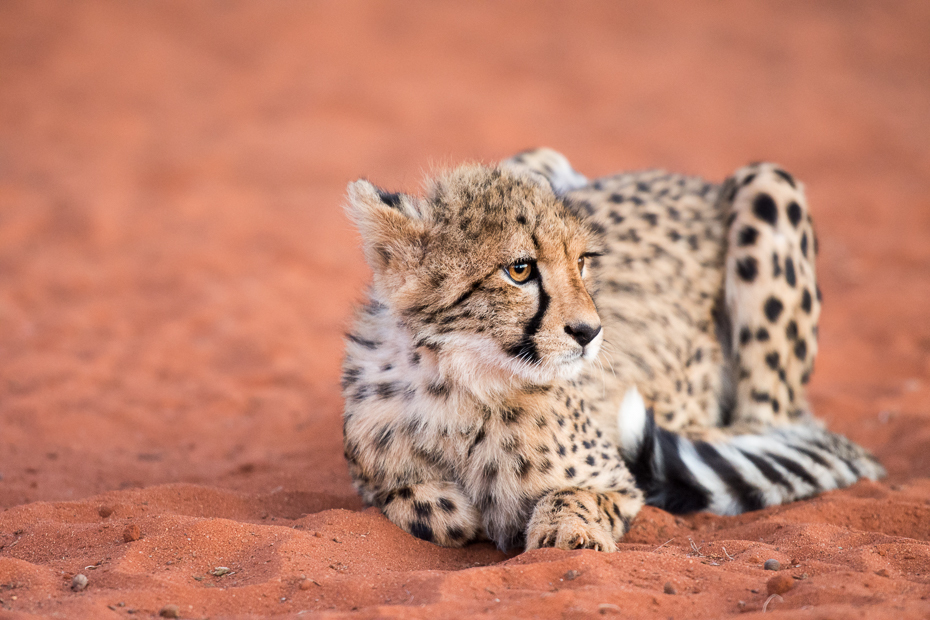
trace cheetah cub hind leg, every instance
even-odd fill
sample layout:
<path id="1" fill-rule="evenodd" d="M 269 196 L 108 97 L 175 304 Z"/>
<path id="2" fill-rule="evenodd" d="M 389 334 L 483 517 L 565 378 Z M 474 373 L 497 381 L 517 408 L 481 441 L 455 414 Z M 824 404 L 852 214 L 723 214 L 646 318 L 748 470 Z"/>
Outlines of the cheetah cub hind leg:
<path id="1" fill-rule="evenodd" d="M 587 178 L 573 169 L 567 158 L 557 151 L 544 147 L 522 152 L 502 162 L 502 166 L 540 176 L 548 182 L 555 194 L 560 196 L 570 191 L 586 186 L 589 182 Z"/>
<path id="2" fill-rule="evenodd" d="M 735 514 L 810 497 L 824 491 L 845 487 L 862 478 L 875 480 L 884 476 L 886 472 L 869 452 L 842 436 L 828 431 L 814 421 L 802 422 L 726 437 L 726 429 L 715 429 L 723 432 L 724 439 L 710 442 L 688 439 L 657 426 L 652 412 L 646 408 L 636 388 L 631 388 L 626 395 L 618 416 L 621 455 L 646 497 L 646 503 L 676 513 L 685 513 L 705 510 L 719 514 Z"/>
<path id="3" fill-rule="evenodd" d="M 725 282 L 725 298 L 731 326 L 731 362 L 736 390 L 736 405 L 733 415 L 733 423 L 785 424 L 809 414 L 805 390 L 816 357 L 820 298 L 815 269 L 816 239 L 803 187 L 793 176 L 770 162 L 740 168 L 726 183 L 721 195 L 730 212 Z"/>

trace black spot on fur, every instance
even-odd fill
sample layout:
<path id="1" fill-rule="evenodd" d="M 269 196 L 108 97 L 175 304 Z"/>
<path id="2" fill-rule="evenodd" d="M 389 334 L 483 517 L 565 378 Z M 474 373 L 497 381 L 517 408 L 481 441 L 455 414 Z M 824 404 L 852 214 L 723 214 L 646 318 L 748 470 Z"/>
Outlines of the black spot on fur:
<path id="1" fill-rule="evenodd" d="M 759 219 L 768 223 L 773 226 L 776 224 L 778 215 L 776 203 L 771 196 L 765 193 L 760 193 L 755 199 L 753 203 L 753 212 Z"/>
<path id="2" fill-rule="evenodd" d="M 435 397 L 448 398 L 449 394 L 449 385 L 442 383 L 432 383 L 427 385 L 427 392 Z"/>
<path id="3" fill-rule="evenodd" d="M 375 438 L 375 445 L 378 450 L 382 451 L 388 448 L 391 442 L 393 431 L 389 426 L 384 426 L 377 434 Z"/>
<path id="4" fill-rule="evenodd" d="M 403 499 L 408 499 L 412 497 L 413 493 L 412 489 L 408 487 L 402 487 L 397 490 L 397 496 Z"/>
<path id="5" fill-rule="evenodd" d="M 756 178 L 756 174 L 755 173 L 751 173 L 745 177 L 741 184 L 742 186 L 746 186 L 750 184 Z"/>
<path id="6" fill-rule="evenodd" d="M 370 340 L 365 339 L 351 333 L 347 334 L 347 338 L 351 341 L 365 348 L 372 350 L 377 349 L 380 343 Z"/>
<path id="7" fill-rule="evenodd" d="M 812 309 L 812 299 L 809 289 L 805 288 L 802 293 L 801 307 L 804 311 L 809 314 Z"/>
<path id="8" fill-rule="evenodd" d="M 378 397 L 382 399 L 389 399 L 396 395 L 400 389 L 399 384 L 392 382 L 377 383 L 375 387 Z"/>
<path id="9" fill-rule="evenodd" d="M 514 407 L 505 407 L 501 413 L 502 420 L 507 424 L 514 424 L 522 417 L 523 413 L 521 409 Z"/>
<path id="10" fill-rule="evenodd" d="M 797 202 L 792 201 L 787 208 L 787 215 L 789 220 L 793 227 L 797 228 L 802 218 L 802 214 L 801 209 Z"/>
<path id="11" fill-rule="evenodd" d="M 794 352 L 797 358 L 802 361 L 806 359 L 807 353 L 807 345 L 805 339 L 801 339 L 796 342 L 794 349 Z"/>
<path id="12" fill-rule="evenodd" d="M 775 169 L 774 172 L 788 183 L 791 187 L 796 189 L 795 179 L 787 172 L 783 170 L 779 169 Z"/>
<path id="13" fill-rule="evenodd" d="M 778 278 L 781 274 L 782 271 L 777 253 L 773 253 L 772 256 L 773 274 L 773 278 Z"/>
<path id="14" fill-rule="evenodd" d="M 754 281 L 758 273 L 758 264 L 755 258 L 751 256 L 747 256 L 737 261 L 736 266 L 737 272 L 741 279 L 750 283 Z"/>
<path id="15" fill-rule="evenodd" d="M 427 502 L 414 501 L 413 506 L 414 510 L 419 518 L 423 519 L 427 518 L 432 515 L 433 509 L 432 505 Z"/>
<path id="16" fill-rule="evenodd" d="M 749 328 L 745 326 L 741 328 L 739 336 L 740 344 L 744 345 L 750 342 L 752 338 L 752 334 Z"/>
<path id="17" fill-rule="evenodd" d="M 770 296 L 764 305 L 764 312 L 768 320 L 773 323 L 777 321 L 781 314 L 784 308 L 783 303 L 778 299 Z"/>
<path id="18" fill-rule="evenodd" d="M 762 327 L 757 330 L 756 335 L 756 340 L 760 342 L 765 342 L 770 339 L 770 335 L 767 329 Z"/>
<path id="19" fill-rule="evenodd" d="M 808 257 L 808 237 L 806 231 L 802 235 L 800 242 L 800 248 L 803 256 L 806 258 Z"/>
<path id="20" fill-rule="evenodd" d="M 566 468 L 564 473 L 565 473 L 566 478 L 571 479 L 572 477 L 573 479 L 576 474 L 575 468 L 573 467 L 570 467 Z"/>
<path id="21" fill-rule="evenodd" d="M 790 340 L 795 340 L 798 336 L 798 328 L 797 324 L 795 320 L 788 321 L 786 328 L 786 337 Z"/>
<path id="22" fill-rule="evenodd" d="M 443 511 L 447 513 L 451 513 L 455 512 L 456 508 L 455 504 L 452 500 L 443 497 L 438 500 L 437 504 Z"/>
<path id="23" fill-rule="evenodd" d="M 766 355 L 765 359 L 766 363 L 771 370 L 777 370 L 779 363 L 779 359 L 780 357 L 778 351 L 772 351 Z"/>
<path id="24" fill-rule="evenodd" d="M 793 261 L 791 257 L 787 257 L 785 260 L 785 278 L 787 283 L 793 288 L 796 284 L 796 275 Z"/>
<path id="25" fill-rule="evenodd" d="M 737 244 L 741 247 L 754 245 L 758 237 L 758 230 L 752 226 L 744 226 L 740 231 L 738 235 Z"/>
<path id="26" fill-rule="evenodd" d="M 432 543 L 434 539 L 434 534 L 432 529 L 428 524 L 418 521 L 410 523 L 409 530 L 412 535 L 418 538 Z"/>

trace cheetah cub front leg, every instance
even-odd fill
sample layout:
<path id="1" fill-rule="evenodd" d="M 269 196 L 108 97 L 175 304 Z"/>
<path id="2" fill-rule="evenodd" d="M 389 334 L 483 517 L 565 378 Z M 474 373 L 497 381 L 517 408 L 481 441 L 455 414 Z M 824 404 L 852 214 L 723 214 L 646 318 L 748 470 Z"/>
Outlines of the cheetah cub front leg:
<path id="1" fill-rule="evenodd" d="M 644 503 L 639 492 L 627 493 L 611 491 L 601 492 L 578 488 L 569 488 L 548 493 L 537 503 L 527 527 L 527 550 L 544 547 L 553 547 L 563 549 L 591 549 L 610 552 L 617 551 L 617 543 L 628 530 L 631 522 Z"/>
<path id="2" fill-rule="evenodd" d="M 817 350 L 817 328 L 820 311 L 820 298 L 815 269 L 816 239 L 803 188 L 790 174 L 769 162 L 744 167 L 728 180 L 720 195 L 730 205 L 725 290 L 726 302 L 732 329 L 732 361 L 737 396 L 733 422 L 753 424 L 785 424 L 809 412 L 805 394 Z"/>
<path id="3" fill-rule="evenodd" d="M 448 547 L 459 547 L 477 538 L 481 530 L 481 514 L 457 484 L 446 481 L 432 481 L 397 488 L 380 495 L 375 502 L 389 520 L 403 528 L 415 537 Z"/>

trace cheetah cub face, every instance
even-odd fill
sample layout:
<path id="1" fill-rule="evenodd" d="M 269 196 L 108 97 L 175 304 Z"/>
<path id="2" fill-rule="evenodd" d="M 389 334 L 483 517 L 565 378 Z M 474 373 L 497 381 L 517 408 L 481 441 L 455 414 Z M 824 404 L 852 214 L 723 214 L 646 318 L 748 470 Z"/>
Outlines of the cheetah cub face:
<path id="1" fill-rule="evenodd" d="M 374 298 L 385 306 L 410 340 L 410 354 L 425 357 L 440 378 L 479 394 L 514 388 L 514 383 L 539 384 L 574 376 L 599 353 L 602 340 L 601 324 L 591 294 L 594 287 L 594 268 L 603 248 L 597 233 L 554 195 L 548 183 L 530 175 L 501 168 L 493 169 L 467 165 L 432 181 L 425 198 L 383 192 L 364 180 L 349 185 L 349 211 L 362 233 L 365 256 L 374 273 Z"/>

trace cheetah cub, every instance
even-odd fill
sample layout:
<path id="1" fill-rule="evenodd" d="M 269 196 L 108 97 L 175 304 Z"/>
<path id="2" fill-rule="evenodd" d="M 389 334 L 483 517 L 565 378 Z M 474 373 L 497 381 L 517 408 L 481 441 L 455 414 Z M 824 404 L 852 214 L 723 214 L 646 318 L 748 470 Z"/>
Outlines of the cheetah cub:
<path id="1" fill-rule="evenodd" d="M 343 374 L 345 455 L 355 484 L 365 501 L 380 508 L 390 520 L 416 537 L 451 547 L 487 537 L 500 548 L 588 548 L 612 552 L 645 502 L 677 513 L 704 510 L 732 514 L 787 502 L 884 474 L 882 468 L 864 449 L 824 429 L 811 416 L 804 392 L 816 357 L 820 300 L 814 265 L 816 241 L 801 184 L 773 164 L 754 164 L 738 171 L 722 185 L 662 172 L 624 173 L 588 182 L 558 152 L 542 149 L 516 156 L 494 167 L 467 165 L 433 179 L 425 197 L 386 192 L 362 180 L 348 185 L 348 211 L 358 227 L 375 281 L 347 339 Z"/>

